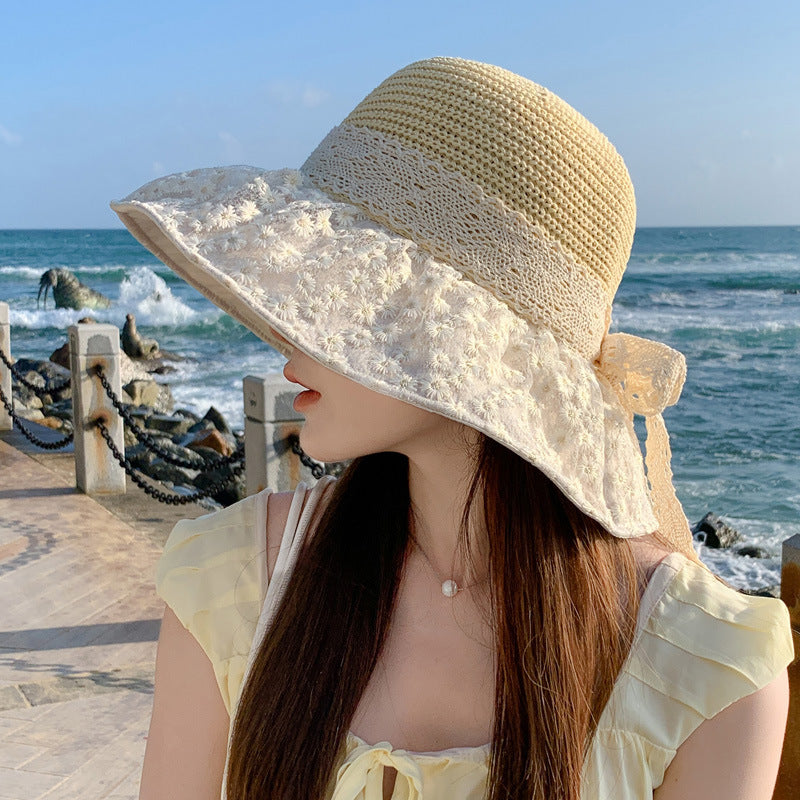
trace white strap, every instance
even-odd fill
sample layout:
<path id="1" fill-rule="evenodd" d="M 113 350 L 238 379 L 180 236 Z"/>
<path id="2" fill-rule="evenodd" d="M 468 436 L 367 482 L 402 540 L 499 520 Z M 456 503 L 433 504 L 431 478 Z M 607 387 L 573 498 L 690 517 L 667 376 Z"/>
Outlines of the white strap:
<path id="1" fill-rule="evenodd" d="M 269 580 L 258 622 L 254 634 L 239 692 L 232 705 L 225 763 L 220 798 L 225 800 L 232 728 L 242 690 L 247 680 L 260 645 L 284 594 L 296 562 L 311 516 L 320 497 L 330 482 L 336 479 L 332 476 L 323 476 L 314 486 L 303 510 L 303 504 L 308 486 L 304 482 L 300 482 L 295 490 L 272 575 Z M 264 492 L 255 515 L 257 528 L 255 536 L 266 537 L 267 506 L 269 492 Z M 268 575 L 265 563 L 264 574 Z"/>
<path id="2" fill-rule="evenodd" d="M 656 607 L 666 592 L 669 586 L 682 567 L 687 558 L 681 551 L 673 551 L 663 558 L 655 568 L 645 589 L 640 599 L 634 638 L 634 645 L 637 643 Z M 634 651 L 633 645 L 630 652 Z"/>
<path id="3" fill-rule="evenodd" d="M 303 504 L 308 486 L 303 481 L 296 487 L 281 540 L 280 548 L 267 589 L 249 653 L 243 686 L 267 628 L 273 617 L 287 586 L 302 543 L 304 527 L 300 522 Z M 306 510 L 314 505 L 314 494 L 319 484 L 312 491 Z M 307 518 L 303 520 L 307 526 Z"/>

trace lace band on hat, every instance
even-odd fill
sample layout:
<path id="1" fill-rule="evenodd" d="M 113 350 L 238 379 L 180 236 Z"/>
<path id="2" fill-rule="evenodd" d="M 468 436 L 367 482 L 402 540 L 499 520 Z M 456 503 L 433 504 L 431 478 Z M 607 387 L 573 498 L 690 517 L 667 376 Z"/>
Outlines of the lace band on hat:
<path id="1" fill-rule="evenodd" d="M 569 255 L 558 243 L 547 239 L 524 215 L 510 209 L 501 199 L 486 195 L 480 186 L 457 173 L 447 169 L 394 138 L 372 130 L 344 124 L 333 129 L 300 168 L 316 185 L 331 196 L 362 208 L 372 219 L 411 239 L 436 258 L 456 268 L 529 321 L 543 326 L 590 361 L 596 356 L 608 324 L 607 311 L 611 300 L 601 279 Z"/>

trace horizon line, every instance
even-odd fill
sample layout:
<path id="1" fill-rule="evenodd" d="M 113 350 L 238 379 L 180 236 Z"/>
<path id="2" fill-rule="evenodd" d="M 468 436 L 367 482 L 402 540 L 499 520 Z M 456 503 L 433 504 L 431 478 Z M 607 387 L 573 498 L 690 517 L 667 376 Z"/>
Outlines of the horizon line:
<path id="1" fill-rule="evenodd" d="M 688 228 L 701 229 L 730 228 L 800 228 L 800 222 L 795 223 L 754 223 L 738 224 L 734 223 L 716 224 L 677 224 L 637 225 L 634 230 L 647 229 L 684 229 Z M 26 227 L 0 228 L 0 233 L 60 231 L 68 232 L 77 231 L 127 231 L 126 226 L 100 227 L 37 227 Z"/>

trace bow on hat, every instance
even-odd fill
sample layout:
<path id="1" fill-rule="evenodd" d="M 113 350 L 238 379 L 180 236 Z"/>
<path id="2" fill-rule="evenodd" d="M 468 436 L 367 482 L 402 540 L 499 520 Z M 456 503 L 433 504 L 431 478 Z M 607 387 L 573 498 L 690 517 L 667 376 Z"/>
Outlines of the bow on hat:
<path id="1" fill-rule="evenodd" d="M 668 435 L 662 415 L 664 408 L 676 404 L 686 378 L 686 361 L 682 353 L 662 343 L 625 333 L 613 333 L 605 336 L 596 365 L 598 370 L 615 388 L 623 406 L 629 413 L 644 416 L 646 425 L 645 460 L 649 494 L 654 513 L 659 523 L 659 537 L 687 554 L 694 552 L 691 542 L 691 532 L 672 483 L 671 452 Z"/>

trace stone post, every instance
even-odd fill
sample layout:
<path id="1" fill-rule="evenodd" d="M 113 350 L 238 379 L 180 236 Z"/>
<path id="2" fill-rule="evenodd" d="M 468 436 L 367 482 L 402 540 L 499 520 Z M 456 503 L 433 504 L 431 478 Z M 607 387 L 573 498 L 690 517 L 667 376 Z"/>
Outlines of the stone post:
<path id="1" fill-rule="evenodd" d="M 98 376 L 87 374 L 91 367 L 101 364 L 105 375 L 117 397 L 121 396 L 119 329 L 110 324 L 78 324 L 68 327 L 71 371 L 76 479 L 77 488 L 87 494 L 121 494 L 126 492 L 126 478 L 124 470 L 117 462 L 97 428 L 90 424 L 98 418 L 103 421 L 119 451 L 124 454 L 124 435 L 123 422 L 104 390 Z"/>
<path id="2" fill-rule="evenodd" d="M 11 357 L 9 313 L 8 303 L 0 302 L 0 349 L 10 361 Z M 0 387 L 8 402 L 12 404 L 12 379 L 11 372 L 0 359 Z M 13 426 L 12 418 L 2 403 L 0 403 L 0 430 L 11 430 Z"/>
<path id="3" fill-rule="evenodd" d="M 270 486 L 275 491 L 289 491 L 294 489 L 301 480 L 312 486 L 316 481 L 310 469 L 302 464 L 298 455 L 291 450 L 288 439 L 291 434 L 299 435 L 304 417 L 293 409 L 292 403 L 299 390 L 296 384 L 289 382 L 280 372 L 263 376 L 246 376 L 243 380 L 245 428 L 245 463 L 246 491 L 248 496 Z"/>
<path id="4" fill-rule="evenodd" d="M 796 534 L 783 542 L 782 551 L 781 600 L 788 606 L 791 621 L 796 660 L 788 667 L 790 692 L 790 700 L 788 721 L 781 762 L 773 800 L 794 800 L 800 796 L 800 534 Z"/>

